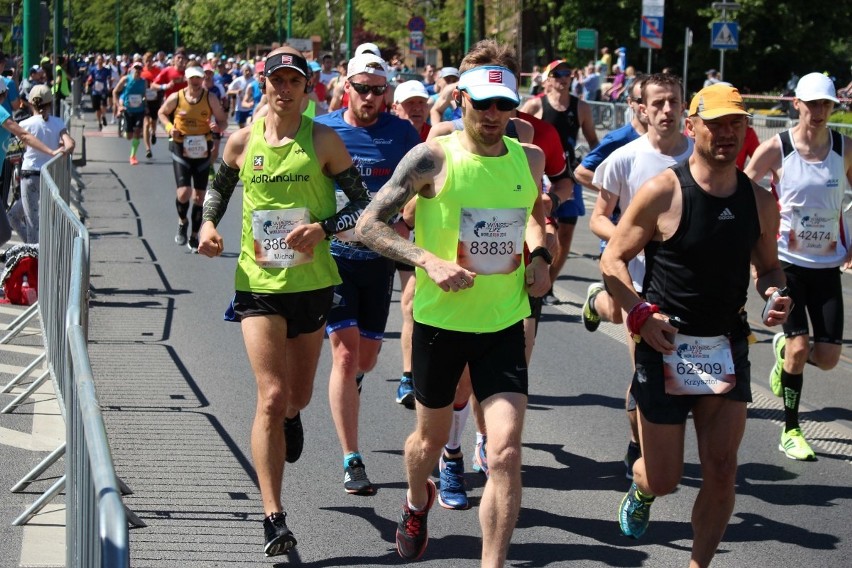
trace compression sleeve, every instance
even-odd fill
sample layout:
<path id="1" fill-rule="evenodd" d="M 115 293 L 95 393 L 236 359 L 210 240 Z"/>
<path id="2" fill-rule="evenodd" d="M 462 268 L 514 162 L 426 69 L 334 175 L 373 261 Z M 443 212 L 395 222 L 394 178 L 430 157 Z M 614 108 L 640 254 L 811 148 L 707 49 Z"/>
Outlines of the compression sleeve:
<path id="1" fill-rule="evenodd" d="M 361 213 L 369 203 L 369 195 L 367 187 L 356 167 L 352 165 L 347 169 L 337 174 L 331 176 L 334 181 L 349 199 L 348 203 L 334 215 L 320 222 L 321 225 L 327 236 L 343 231 L 354 228 Z"/>
<path id="2" fill-rule="evenodd" d="M 212 184 L 208 189 L 204 200 L 202 218 L 203 221 L 211 221 L 216 227 L 225 213 L 230 199 L 239 180 L 239 169 L 230 166 L 222 160 L 220 166 Z"/>

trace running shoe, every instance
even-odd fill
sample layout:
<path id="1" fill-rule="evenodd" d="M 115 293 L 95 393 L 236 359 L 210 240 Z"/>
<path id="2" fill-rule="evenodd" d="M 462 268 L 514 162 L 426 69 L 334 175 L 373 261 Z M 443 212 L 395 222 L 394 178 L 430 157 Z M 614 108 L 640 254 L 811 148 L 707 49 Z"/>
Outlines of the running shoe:
<path id="1" fill-rule="evenodd" d="M 543 296 L 541 301 L 544 306 L 551 306 L 560 304 L 562 302 L 553 294 L 553 290 L 551 289 Z"/>
<path id="2" fill-rule="evenodd" d="M 437 490 L 434 483 L 431 479 L 427 479 L 427 485 L 428 499 L 426 504 L 421 510 L 413 511 L 408 505 L 406 498 L 396 532 L 396 542 L 398 553 L 403 559 L 411 561 L 419 559 L 424 553 L 428 543 L 428 513 L 434 502 Z"/>
<path id="3" fill-rule="evenodd" d="M 157 141 L 156 134 L 152 132 L 151 137 L 151 143 L 152 145 L 156 144 L 156 139 Z"/>
<path id="4" fill-rule="evenodd" d="M 775 357 L 775 364 L 770 374 L 770 386 L 774 395 L 779 397 L 783 396 L 783 387 L 781 379 L 781 375 L 783 370 L 784 358 L 784 348 L 786 343 L 786 339 L 783 332 L 779 332 L 773 337 L 772 346 Z"/>
<path id="5" fill-rule="evenodd" d="M 197 236 L 190 236 L 188 240 L 187 246 L 190 252 L 197 255 L 198 251 L 199 241 Z"/>
<path id="6" fill-rule="evenodd" d="M 781 451 L 790 459 L 802 461 L 816 461 L 815 454 L 805 439 L 800 428 L 795 428 L 785 432 L 782 428 L 781 439 L 778 448 Z"/>
<path id="7" fill-rule="evenodd" d="M 363 373 L 359 373 L 358 375 L 357 373 L 355 380 L 356 380 L 356 384 L 359 396 L 360 396 L 362 389 L 362 385 L 365 374 Z"/>
<path id="8" fill-rule="evenodd" d="M 626 468 L 626 472 L 625 474 L 627 479 L 633 479 L 633 465 L 641 456 L 641 450 L 638 443 L 630 441 L 624 458 L 624 463 Z"/>
<path id="9" fill-rule="evenodd" d="M 294 418 L 285 418 L 284 425 L 284 433 L 286 446 L 286 451 L 285 458 L 287 463 L 295 463 L 300 457 L 303 451 L 304 437 L 304 432 L 299 412 Z"/>
<path id="10" fill-rule="evenodd" d="M 359 495 L 371 495 L 375 493 L 375 490 L 367 476 L 364 464 L 359 455 L 350 459 L 347 465 L 344 469 L 344 488 L 347 493 Z"/>
<path id="11" fill-rule="evenodd" d="M 489 473 L 487 462 L 486 447 L 487 441 L 487 437 L 483 437 L 481 442 L 477 442 L 475 447 L 472 468 L 474 471 L 482 473 L 488 477 Z"/>
<path id="12" fill-rule="evenodd" d="M 174 240 L 177 245 L 182 246 L 187 243 L 187 235 L 189 226 L 187 222 L 183 222 L 178 224 L 178 228 Z"/>
<path id="13" fill-rule="evenodd" d="M 632 483 L 630 489 L 622 500 L 619 509 L 619 523 L 621 531 L 624 535 L 638 540 L 645 532 L 649 523 L 650 517 L 650 507 L 655 498 L 652 496 L 649 497 L 641 496 L 635 483 Z"/>
<path id="14" fill-rule="evenodd" d="M 98 130 L 101 131 L 103 130 L 103 127 L 99 121 L 98 123 Z"/>
<path id="15" fill-rule="evenodd" d="M 464 474 L 464 464 L 463 457 L 449 459 L 445 459 L 443 453 L 439 461 L 440 479 L 440 485 L 438 497 L 439 504 L 446 509 L 465 510 L 470 507 L 465 489 Z"/>
<path id="16" fill-rule="evenodd" d="M 129 161 L 130 164 L 134 166 L 138 165 L 139 163 L 138 158 L 137 160 L 136 156 L 130 156 Z"/>
<path id="17" fill-rule="evenodd" d="M 152 159 L 152 152 L 149 148 L 146 152 L 146 158 L 150 159 L 151 157 Z"/>
<path id="18" fill-rule="evenodd" d="M 106 116 L 102 116 L 101 119 L 101 123 L 103 127 L 107 126 L 107 120 Z"/>
<path id="19" fill-rule="evenodd" d="M 286 513 L 281 512 L 277 512 L 265 518 L 263 522 L 266 542 L 264 552 L 267 557 L 282 555 L 287 553 L 298 543 L 286 523 Z"/>
<path id="20" fill-rule="evenodd" d="M 582 320 L 586 330 L 590 332 L 595 332 L 599 327 L 601 320 L 600 316 L 592 306 L 593 299 L 599 294 L 604 291 L 603 283 L 595 282 L 588 286 L 586 299 L 582 311 Z"/>
<path id="21" fill-rule="evenodd" d="M 414 392 L 413 381 L 411 378 L 404 376 L 400 378 L 396 396 L 396 402 L 404 406 L 409 409 L 414 409 L 415 405 L 415 396 Z"/>

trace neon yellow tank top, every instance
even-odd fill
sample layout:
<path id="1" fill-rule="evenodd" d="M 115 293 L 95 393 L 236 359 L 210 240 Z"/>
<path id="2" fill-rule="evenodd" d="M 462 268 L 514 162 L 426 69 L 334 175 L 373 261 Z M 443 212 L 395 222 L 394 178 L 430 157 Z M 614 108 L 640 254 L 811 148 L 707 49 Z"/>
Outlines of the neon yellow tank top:
<path id="1" fill-rule="evenodd" d="M 331 256 L 329 240 L 322 240 L 308 257 L 297 254 L 300 264 L 292 260 L 294 252 L 283 245 L 283 238 L 301 211 L 310 223 L 331 217 L 337 211 L 333 181 L 324 175 L 313 145 L 313 120 L 302 116 L 300 127 L 293 141 L 281 147 L 271 147 L 264 139 L 265 120 L 260 120 L 252 124 L 240 178 L 244 185 L 241 248 L 236 271 L 235 284 L 237 290 L 264 293 L 288 293 L 321 289 L 341 283 L 335 262 Z M 276 264 L 295 263 L 284 267 Z"/>
<path id="2" fill-rule="evenodd" d="M 475 284 L 472 288 L 453 293 L 442 291 L 421 268 L 416 268 L 416 284 L 414 302 L 414 319 L 420 323 L 450 330 L 468 332 L 493 332 L 504 329 L 530 315 L 523 259 L 523 242 L 526 224 L 538 193 L 523 147 L 513 139 L 503 137 L 509 153 L 499 157 L 486 157 L 473 154 L 462 147 L 458 132 L 437 139 L 445 154 L 447 176 L 443 186 L 435 197 L 430 199 L 420 196 L 417 201 L 415 243 L 443 259 L 453 261 L 476 272 Z"/>

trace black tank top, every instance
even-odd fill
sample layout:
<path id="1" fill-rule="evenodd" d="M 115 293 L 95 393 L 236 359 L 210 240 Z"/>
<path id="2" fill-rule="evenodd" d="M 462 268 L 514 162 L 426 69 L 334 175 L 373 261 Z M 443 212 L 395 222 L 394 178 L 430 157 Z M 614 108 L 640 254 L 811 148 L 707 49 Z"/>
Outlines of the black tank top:
<path id="1" fill-rule="evenodd" d="M 732 195 L 724 198 L 710 195 L 697 184 L 689 171 L 688 160 L 671 168 L 676 174 L 681 187 L 682 201 L 682 213 L 679 225 L 674 235 L 666 241 L 651 241 L 645 246 L 646 272 L 644 286 L 647 301 L 658 305 L 664 314 L 679 316 L 685 323 L 680 330 L 688 335 L 707 336 L 726 335 L 739 338 L 743 332 L 740 310 L 745 305 L 750 278 L 750 262 L 752 249 L 760 235 L 760 226 L 754 192 L 749 177 L 737 170 L 737 188 Z"/>
<path id="2" fill-rule="evenodd" d="M 551 124 L 556 128 L 563 146 L 563 150 L 566 158 L 572 171 L 577 167 L 575 152 L 580 125 L 578 115 L 578 109 L 579 99 L 572 95 L 570 95 L 568 108 L 564 111 L 559 111 L 553 108 L 549 102 L 547 97 L 542 97 L 542 120 Z"/>

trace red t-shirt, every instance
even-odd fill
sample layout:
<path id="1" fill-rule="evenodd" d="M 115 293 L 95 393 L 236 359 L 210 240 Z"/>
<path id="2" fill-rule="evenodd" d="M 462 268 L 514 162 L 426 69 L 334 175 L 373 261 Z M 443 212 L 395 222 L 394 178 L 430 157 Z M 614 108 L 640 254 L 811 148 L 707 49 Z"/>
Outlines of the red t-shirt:
<path id="1" fill-rule="evenodd" d="M 534 129 L 533 144 L 541 148 L 545 156 L 545 174 L 549 177 L 558 175 L 564 171 L 566 167 L 566 163 L 563 149 L 558 132 L 554 126 L 530 114 L 519 111 L 517 111 L 517 117 L 530 123 Z"/>
<path id="2" fill-rule="evenodd" d="M 747 129 L 743 145 L 737 157 L 736 162 L 737 168 L 743 171 L 747 158 L 752 156 L 760 144 L 760 141 L 754 129 L 750 125 Z"/>
<path id="3" fill-rule="evenodd" d="M 426 142 L 429 133 L 431 129 L 431 125 L 425 122 L 421 128 L 419 133 L 421 141 L 422 142 Z"/>
<path id="4" fill-rule="evenodd" d="M 165 98 L 187 86 L 187 83 L 184 73 L 172 66 L 169 66 L 161 71 L 157 76 L 154 82 L 161 85 L 174 81 L 173 86 L 165 91 Z"/>

